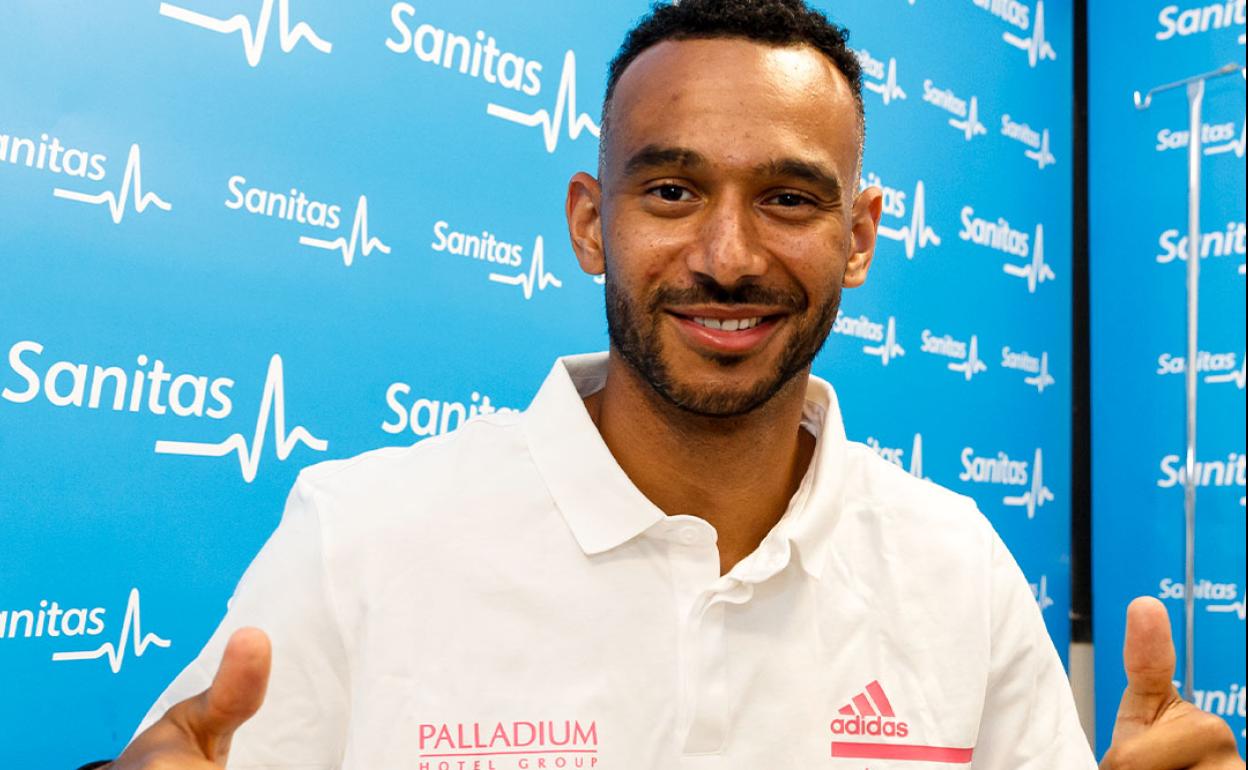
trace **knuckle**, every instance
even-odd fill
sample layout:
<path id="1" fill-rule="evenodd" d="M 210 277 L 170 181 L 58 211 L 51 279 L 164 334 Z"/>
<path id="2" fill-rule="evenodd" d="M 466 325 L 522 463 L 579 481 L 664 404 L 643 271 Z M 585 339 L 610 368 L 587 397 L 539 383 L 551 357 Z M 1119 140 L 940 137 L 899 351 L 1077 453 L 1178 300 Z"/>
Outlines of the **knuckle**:
<path id="1" fill-rule="evenodd" d="M 1138 770 L 1143 767 L 1141 763 L 1141 752 L 1134 748 L 1135 744 L 1127 743 L 1120 745 L 1113 745 L 1106 753 L 1100 765 L 1101 770 Z"/>

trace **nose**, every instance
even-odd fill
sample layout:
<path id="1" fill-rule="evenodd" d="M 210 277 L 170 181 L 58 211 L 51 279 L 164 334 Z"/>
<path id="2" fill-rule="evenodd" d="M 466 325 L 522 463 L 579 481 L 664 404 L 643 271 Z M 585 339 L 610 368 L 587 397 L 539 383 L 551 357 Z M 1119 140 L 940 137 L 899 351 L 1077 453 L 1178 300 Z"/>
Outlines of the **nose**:
<path id="1" fill-rule="evenodd" d="M 730 200 L 726 197 L 707 210 L 699 234 L 698 242 L 690 252 L 687 261 L 688 268 L 699 277 L 729 288 L 762 276 L 767 268 L 767 261 L 759 240 L 758 233 L 750 205 L 746 202 Z"/>

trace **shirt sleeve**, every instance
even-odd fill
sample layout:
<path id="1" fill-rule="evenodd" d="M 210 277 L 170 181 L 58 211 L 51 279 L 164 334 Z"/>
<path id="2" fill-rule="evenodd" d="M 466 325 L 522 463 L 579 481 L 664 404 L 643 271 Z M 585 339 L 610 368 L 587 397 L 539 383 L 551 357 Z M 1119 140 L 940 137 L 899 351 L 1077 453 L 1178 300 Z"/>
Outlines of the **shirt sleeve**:
<path id="1" fill-rule="evenodd" d="M 258 713 L 235 733 L 229 757 L 228 770 L 329 770 L 340 765 L 348 718 L 347 662 L 324 567 L 324 537 L 312 490 L 302 476 L 290 493 L 281 522 L 243 576 L 227 606 L 227 614 L 201 652 L 164 691 L 143 720 L 135 735 L 157 720 L 174 704 L 204 690 L 211 683 L 230 633 L 243 626 L 256 626 L 267 632 L 272 642 L 272 669 L 265 701 Z"/>
<path id="2" fill-rule="evenodd" d="M 998 536 L 993 534 L 990 661 L 983 715 L 972 765 L 977 770 L 1096 770 L 1097 764 L 1080 725 L 1069 682 L 1043 621 L 1042 615 L 1023 573 Z"/>

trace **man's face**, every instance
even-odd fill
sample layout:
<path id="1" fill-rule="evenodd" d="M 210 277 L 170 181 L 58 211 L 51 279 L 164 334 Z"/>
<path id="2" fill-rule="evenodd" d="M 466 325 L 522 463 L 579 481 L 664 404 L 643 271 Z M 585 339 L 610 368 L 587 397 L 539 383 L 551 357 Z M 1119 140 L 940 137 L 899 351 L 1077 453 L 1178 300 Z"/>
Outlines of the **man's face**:
<path id="1" fill-rule="evenodd" d="M 878 195 L 855 201 L 860 130 L 852 92 L 834 64 L 812 47 L 769 47 L 737 38 L 664 42 L 646 51 L 629 66 L 614 90 L 599 200 L 602 267 L 606 274 L 607 316 L 612 347 L 660 396 L 688 412 L 719 416 L 741 415 L 762 405 L 812 362 L 835 320 L 842 286 L 859 285 L 865 277 L 879 214 Z"/>

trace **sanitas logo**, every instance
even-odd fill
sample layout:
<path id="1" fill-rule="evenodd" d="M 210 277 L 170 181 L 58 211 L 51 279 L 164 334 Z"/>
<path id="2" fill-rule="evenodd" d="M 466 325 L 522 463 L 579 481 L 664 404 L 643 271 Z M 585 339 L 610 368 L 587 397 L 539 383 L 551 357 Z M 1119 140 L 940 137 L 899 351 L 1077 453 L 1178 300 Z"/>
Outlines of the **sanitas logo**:
<path id="1" fill-rule="evenodd" d="M 1237 583 L 1219 583 L 1204 579 L 1195 581 L 1192 594 L 1195 600 L 1202 603 L 1207 612 L 1232 616 L 1242 621 L 1245 619 L 1245 602 Z M 1182 601 L 1186 593 L 1185 581 L 1165 577 L 1160 581 L 1157 595 L 1161 600 Z"/>
<path id="2" fill-rule="evenodd" d="M 829 722 L 830 731 L 834 738 L 831 743 L 831 756 L 835 758 L 881 759 L 966 764 L 972 761 L 973 748 L 964 748 L 918 745 L 897 740 L 879 740 L 883 739 L 906 739 L 913 732 L 910 724 L 898 717 L 879 680 L 874 680 L 837 711 L 838 715 Z"/>
<path id="3" fill-rule="evenodd" d="M 1240 29 L 1239 42 L 1243 43 L 1246 38 L 1242 29 L 1246 22 L 1245 7 L 1245 0 L 1227 0 L 1223 2 L 1182 7 L 1178 4 L 1167 5 L 1160 9 L 1158 16 L 1159 29 L 1154 36 L 1159 41 L 1169 40 L 1178 37 L 1185 37 L 1223 29 Z"/>
<path id="4" fill-rule="evenodd" d="M 1047 60 L 1056 60 L 1056 52 L 1047 39 L 1046 34 L 1044 7 L 1043 0 L 1039 0 L 1036 4 L 1034 25 L 1030 36 L 1025 37 L 1009 32 L 1003 34 L 1002 39 L 1010 45 L 1026 53 L 1030 67 L 1034 68 L 1041 62 Z M 993 0 L 994 5 L 999 2 L 1003 4 L 1008 3 L 1013 4 L 1013 0 Z"/>
<path id="5" fill-rule="evenodd" d="M 890 240 L 902 242 L 906 259 L 913 259 L 917 251 L 929 246 L 938 246 L 942 243 L 939 235 L 927 223 L 925 186 L 923 180 L 918 180 L 915 185 L 913 196 L 908 204 L 906 191 L 886 185 L 878 174 L 871 172 L 864 176 L 863 187 L 872 186 L 879 188 L 882 193 L 882 216 L 891 219 L 904 219 L 909 212 L 910 222 L 899 227 L 891 226 L 882 221 L 878 229 L 879 236 Z"/>
<path id="6" fill-rule="evenodd" d="M 995 222 L 976 216 L 974 208 L 968 205 L 961 209 L 962 228 L 958 234 L 960 239 L 1016 257 L 1029 258 L 1028 264 L 1005 263 L 1002 270 L 1007 274 L 1025 279 L 1029 293 L 1035 293 L 1039 285 L 1056 278 L 1050 265 L 1045 261 L 1043 241 L 1043 224 L 1036 224 L 1033 245 L 1030 234 L 1014 229 L 1005 217 L 999 217 Z"/>
<path id="7" fill-rule="evenodd" d="M 474 390 L 467 403 L 421 397 L 411 400 L 410 406 L 403 402 L 412 395 L 412 386 L 403 382 L 394 382 L 387 388 L 385 397 L 388 408 L 393 412 L 394 422 L 386 421 L 379 426 L 387 433 L 397 434 L 409 429 L 415 436 L 424 437 L 442 434 L 453 431 L 466 421 L 480 415 L 487 415 L 495 413 L 515 413 L 520 410 L 507 407 L 499 407 L 492 404 L 489 396 Z"/>
<path id="8" fill-rule="evenodd" d="M 1039 508 L 1054 500 L 1054 494 L 1044 483 L 1042 449 L 1036 448 L 1030 469 L 1028 461 L 1015 460 L 1003 451 L 997 453 L 996 457 L 985 457 L 977 456 L 973 447 L 965 447 L 960 455 L 963 468 L 958 477 L 962 481 L 985 484 L 999 484 L 1030 487 L 1018 495 L 1007 495 L 1002 501 L 1004 505 L 1024 508 L 1029 519 L 1033 518 Z"/>
<path id="9" fill-rule="evenodd" d="M 542 90 L 542 63 L 498 48 L 495 38 L 481 30 L 476 31 L 474 40 L 464 35 L 454 34 L 426 22 L 413 27 L 416 8 L 408 2 L 398 2 L 391 7 L 391 22 L 399 38 L 385 40 L 386 47 L 396 54 L 414 53 L 419 60 L 530 96 L 538 96 Z M 494 102 L 487 104 L 487 114 L 522 126 L 541 128 L 548 154 L 555 151 L 566 119 L 568 139 L 575 140 L 586 130 L 597 139 L 601 130 L 592 117 L 577 110 L 576 55 L 570 48 L 565 54 L 556 100 L 552 110 L 540 109 L 528 113 Z"/>
<path id="10" fill-rule="evenodd" d="M 1200 140 L 1203 153 L 1210 156 L 1227 154 L 1240 158 L 1244 158 L 1245 130 L 1245 123 L 1241 122 L 1238 129 L 1234 120 L 1221 123 L 1202 125 Z M 1158 153 L 1187 147 L 1190 142 L 1190 131 L 1183 129 L 1179 130 L 1163 129 L 1157 133 L 1157 141 L 1155 149 Z"/>
<path id="11" fill-rule="evenodd" d="M 94 193 L 57 187 L 52 191 L 55 197 L 91 205 L 102 205 L 108 208 L 113 224 L 120 224 L 127 210 L 127 203 L 132 202 L 135 214 L 142 214 L 151 204 L 164 211 L 169 211 L 173 206 L 154 192 L 144 192 L 142 177 L 141 151 L 138 144 L 132 144 L 127 157 L 127 162 L 117 191 L 110 190 Z"/>
<path id="12" fill-rule="evenodd" d="M 1001 352 L 1002 358 L 1001 367 L 1024 372 L 1029 375 L 1023 379 L 1026 384 L 1035 387 L 1040 394 L 1050 385 L 1055 384 L 1055 380 L 1048 370 L 1048 352 L 1042 352 L 1039 359 L 1025 351 L 1014 351 L 1008 346 L 1004 346 Z"/>
<path id="13" fill-rule="evenodd" d="M 915 433 L 910 452 L 910 458 L 907 466 L 905 459 L 906 449 L 899 447 L 884 446 L 877 438 L 871 437 L 866 438 L 865 444 L 884 460 L 899 467 L 906 468 L 910 475 L 920 478 L 926 479 L 923 470 L 923 446 L 921 433 Z"/>
<path id="14" fill-rule="evenodd" d="M 483 230 L 479 234 L 454 230 L 446 220 L 439 220 L 433 224 L 433 240 L 429 246 L 436 252 L 446 253 L 478 260 L 486 264 L 506 268 L 522 267 L 524 263 L 524 247 L 519 244 L 501 240 L 488 230 Z M 535 238 L 528 269 L 517 272 L 489 272 L 489 281 L 519 287 L 525 300 L 532 299 L 535 291 L 542 291 L 549 287 L 562 288 L 562 281 L 544 267 L 544 240 L 540 235 Z"/>
<path id="15" fill-rule="evenodd" d="M 948 120 L 948 124 L 961 132 L 966 141 L 970 141 L 976 136 L 986 134 L 987 130 L 978 115 L 978 100 L 976 96 L 971 96 L 969 102 L 955 94 L 952 90 L 936 87 L 931 79 L 925 79 L 923 85 L 924 93 L 923 100 L 955 116 Z"/>
<path id="16" fill-rule="evenodd" d="M 862 350 L 865 354 L 878 357 L 883 365 L 887 366 L 893 358 L 904 355 L 905 351 L 897 341 L 895 317 L 890 316 L 887 322 L 883 324 L 874 321 L 864 315 L 856 317 L 840 315 L 834 323 L 832 332 L 842 335 L 879 343 L 878 345 L 865 345 Z"/>
<path id="17" fill-rule="evenodd" d="M 865 49 L 860 49 L 855 52 L 865 77 L 863 85 L 867 90 L 877 94 L 881 97 L 882 104 L 886 106 L 897 100 L 906 100 L 906 92 L 898 85 L 897 72 L 897 61 L 895 57 L 889 57 L 887 63 L 873 57 L 870 52 Z"/>
<path id="18" fill-rule="evenodd" d="M 79 637 L 100 637 L 108 628 L 108 613 L 106 607 L 62 607 L 58 602 L 44 599 L 39 602 L 37 609 L 0 610 L 0 644 L 6 640 L 40 638 L 75 639 Z M 92 649 L 52 652 L 51 660 L 58 662 L 106 658 L 113 673 L 119 673 L 124 663 L 127 649 L 131 649 L 135 657 L 141 657 L 150 646 L 168 648 L 172 642 L 152 633 L 144 633 L 142 629 L 139 589 L 131 588 L 116 642 L 106 641 Z M 74 646 L 75 642 L 61 642 L 65 646 Z"/>
<path id="19" fill-rule="evenodd" d="M 1031 10 L 1028 5 L 1018 0 L 972 0 L 975 6 L 1007 22 L 1018 29 L 1025 31 L 1029 29 L 1031 21 Z"/>
<path id="20" fill-rule="evenodd" d="M 1194 464 L 1194 478 L 1197 487 L 1245 487 L 1246 477 L 1245 455 L 1241 452 L 1229 452 L 1225 459 L 1197 461 Z M 1183 487 L 1187 478 L 1187 468 L 1180 454 L 1168 454 L 1163 457 L 1159 464 L 1161 476 L 1155 484 L 1160 488 Z"/>
<path id="21" fill-rule="evenodd" d="M 948 363 L 947 368 L 952 371 L 961 373 L 968 382 L 977 374 L 987 370 L 987 365 L 978 357 L 978 342 L 977 335 L 972 335 L 969 342 L 957 339 L 948 334 L 937 335 L 928 329 L 924 329 L 921 334 L 922 343 L 921 352 L 954 359 L 956 360 Z"/>
<path id="22" fill-rule="evenodd" d="M 275 0 L 263 0 L 255 23 L 245 14 L 237 14 L 225 19 L 214 17 L 167 2 L 162 2 L 159 7 L 160 15 L 220 34 L 239 34 L 248 65 L 253 68 L 258 67 L 265 48 L 265 42 L 271 30 Z M 325 54 L 331 53 L 333 45 L 323 39 L 305 22 L 298 22 L 292 28 L 290 20 L 290 0 L 276 0 L 278 7 L 278 29 L 279 43 L 283 52 L 290 53 L 301 41 L 305 41 L 316 50 Z"/>
<path id="23" fill-rule="evenodd" d="M 298 187 L 290 187 L 288 191 L 273 191 L 257 187 L 247 186 L 247 178 L 241 175 L 233 175 L 227 181 L 229 196 L 224 203 L 226 207 L 273 219 L 293 222 L 330 231 L 338 231 L 342 223 L 343 206 L 309 198 Z M 351 267 L 357 254 L 367 257 L 375 250 L 388 255 L 392 250 L 379 238 L 370 234 L 368 201 L 366 195 L 360 195 L 357 200 L 350 232 L 331 239 L 307 234 L 299 235 L 298 244 L 319 249 L 339 252 L 345 266 Z"/>
<path id="24" fill-rule="evenodd" d="M 276 457 L 281 461 L 286 460 L 297 445 L 302 444 L 315 451 L 326 451 L 328 442 L 313 435 L 303 426 L 297 425 L 287 432 L 286 421 L 283 363 L 280 355 L 274 354 L 270 359 L 253 432 L 250 441 L 241 433 L 235 433 L 218 442 L 159 440 L 155 443 L 155 453 L 217 458 L 236 453 L 244 482 L 250 483 L 255 480 L 268 429 L 268 423 L 272 417 Z"/>
<path id="25" fill-rule="evenodd" d="M 60 138 L 42 132 L 36 139 L 0 133 L 0 162 L 23 166 L 52 173 L 94 181 L 104 180 L 107 155 L 61 144 Z"/>
<path id="26" fill-rule="evenodd" d="M 1055 604 L 1054 600 L 1050 597 L 1047 591 L 1047 576 L 1042 574 L 1038 583 L 1028 583 L 1039 608 L 1042 613 L 1047 609 Z"/>
<path id="27" fill-rule="evenodd" d="M 1209 373 L 1215 376 L 1219 374 L 1233 373 L 1240 365 L 1239 356 L 1234 352 L 1212 353 L 1208 351 L 1199 351 L 1196 369 L 1198 373 Z M 1184 356 L 1164 353 L 1158 356 L 1156 374 L 1162 376 L 1180 374 L 1186 371 L 1186 360 Z M 1234 382 L 1234 377 L 1213 380 L 1207 375 L 1204 382 Z"/>
<path id="28" fill-rule="evenodd" d="M 164 361 L 158 358 L 151 361 L 145 353 L 136 357 L 137 368 L 130 369 L 115 365 L 99 365 L 63 360 L 46 364 L 41 359 L 46 347 L 37 341 L 23 339 L 10 347 L 8 358 L 10 369 L 26 384 L 21 389 L 5 387 L 0 394 L 4 399 L 17 404 L 30 403 L 41 396 L 53 406 L 136 412 L 145 411 L 155 415 L 172 414 L 179 417 L 203 417 L 223 419 L 229 416 L 233 407 L 229 392 L 235 384 L 234 379 L 189 373 L 174 374 L 166 370 Z"/>
<path id="29" fill-rule="evenodd" d="M 1004 114 L 1001 120 L 1002 125 L 1001 130 L 1002 135 L 1026 145 L 1029 149 L 1023 151 L 1026 157 L 1036 162 L 1040 170 L 1056 163 L 1056 159 L 1050 149 L 1050 134 L 1047 128 L 1037 131 L 1028 124 L 1014 121 L 1009 114 Z"/>
<path id="30" fill-rule="evenodd" d="M 1201 259 L 1237 256 L 1244 257 L 1246 253 L 1245 221 L 1228 221 L 1222 229 L 1201 233 L 1199 251 Z M 1178 261 L 1186 261 L 1188 254 L 1188 237 L 1175 227 L 1161 231 L 1158 240 L 1160 251 L 1154 256 L 1157 263 L 1166 264 Z M 1242 261 L 1238 272 L 1244 273 Z"/>

